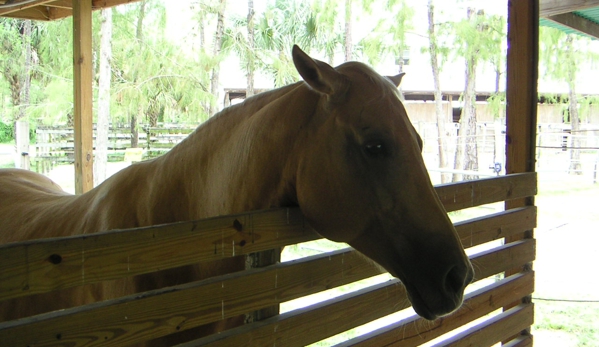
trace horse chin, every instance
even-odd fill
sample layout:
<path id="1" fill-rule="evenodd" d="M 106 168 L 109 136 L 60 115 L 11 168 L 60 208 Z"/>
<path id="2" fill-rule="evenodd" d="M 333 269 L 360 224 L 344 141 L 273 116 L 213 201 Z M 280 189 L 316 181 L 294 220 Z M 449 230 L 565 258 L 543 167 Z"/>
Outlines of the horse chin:
<path id="1" fill-rule="evenodd" d="M 457 310 L 461 306 L 462 302 L 462 297 L 455 301 L 451 300 L 447 300 L 437 307 L 433 308 L 426 302 L 420 294 L 419 291 L 411 286 L 404 283 L 405 288 L 406 287 L 408 298 L 412 304 L 413 308 L 418 315 L 426 319 L 431 321 L 441 317 L 446 316 Z"/>

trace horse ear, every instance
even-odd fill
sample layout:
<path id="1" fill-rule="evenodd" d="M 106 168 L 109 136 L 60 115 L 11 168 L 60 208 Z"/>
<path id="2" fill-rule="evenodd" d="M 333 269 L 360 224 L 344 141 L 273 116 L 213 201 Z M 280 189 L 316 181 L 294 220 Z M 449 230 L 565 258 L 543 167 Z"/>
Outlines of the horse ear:
<path id="1" fill-rule="evenodd" d="M 396 87 L 400 87 L 399 86 L 401 82 L 401 81 L 405 74 L 404 72 L 403 72 L 399 74 L 394 76 L 387 76 L 388 79 L 391 80 Z"/>
<path id="2" fill-rule="evenodd" d="M 307 84 L 313 89 L 323 94 L 330 96 L 340 93 L 344 93 L 347 88 L 347 81 L 344 76 L 339 73 L 331 66 L 321 61 L 313 59 L 309 56 L 296 45 L 294 45 L 292 51 L 293 62 L 297 70 Z"/>

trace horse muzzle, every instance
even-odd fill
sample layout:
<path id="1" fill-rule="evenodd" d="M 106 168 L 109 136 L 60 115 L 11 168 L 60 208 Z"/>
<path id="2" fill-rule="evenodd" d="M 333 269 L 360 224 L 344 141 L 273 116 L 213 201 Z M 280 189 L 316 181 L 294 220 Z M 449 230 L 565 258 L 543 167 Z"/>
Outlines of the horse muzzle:
<path id="1" fill-rule="evenodd" d="M 417 279 L 415 280 L 406 280 L 404 283 L 408 293 L 408 297 L 416 313 L 427 320 L 432 320 L 450 314 L 459 308 L 462 304 L 465 287 L 472 282 L 474 274 L 473 268 L 469 261 L 465 264 L 452 266 L 440 276 L 435 276 L 431 277 L 433 282 L 426 281 L 423 283 Z"/>

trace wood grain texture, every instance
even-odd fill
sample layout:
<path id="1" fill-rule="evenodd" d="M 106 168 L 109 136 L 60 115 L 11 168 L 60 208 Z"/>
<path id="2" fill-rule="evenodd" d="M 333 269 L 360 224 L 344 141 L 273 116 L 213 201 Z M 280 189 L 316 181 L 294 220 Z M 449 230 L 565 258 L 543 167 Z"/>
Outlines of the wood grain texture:
<path id="1" fill-rule="evenodd" d="M 502 344 L 503 347 L 532 347 L 534 342 L 533 335 L 521 335 L 516 338 L 506 343 Z"/>
<path id="2" fill-rule="evenodd" d="M 555 15 L 565 13 L 596 7 L 599 7 L 599 0 L 540 0 L 539 5 L 539 13 L 541 17 L 546 17 Z"/>
<path id="3" fill-rule="evenodd" d="M 306 223 L 299 209 L 275 209 L 174 224 L 143 228 L 115 231 L 57 239 L 47 239 L 0 246 L 0 300 L 102 281 L 151 272 L 204 261 L 216 260 L 238 255 L 251 253 L 320 238 Z"/>
<path id="4" fill-rule="evenodd" d="M 37 240 L 23 243 L 0 246 L 0 300 L 40 293 L 167 269 L 203 261 L 217 260 L 237 255 L 262 251 L 320 238 L 306 222 L 298 208 L 268 210 L 153 227 L 116 231 L 58 239 Z M 534 206 L 521 209 L 515 209 L 455 224 L 464 246 L 468 247 L 496 239 L 521 233 L 535 226 L 536 214 Z M 471 189 L 471 185 L 460 184 L 460 188 L 452 190 L 460 195 L 468 195 L 464 191 L 481 191 Z M 533 175 L 517 176 L 515 182 L 507 186 L 520 188 L 522 178 L 529 180 Z"/>
<path id="5" fill-rule="evenodd" d="M 12 345 L 50 345 L 57 342 L 56 336 L 61 336 L 60 342 L 72 346 L 92 345 L 117 346 L 151 339 L 259 309 L 379 274 L 378 268 L 351 249 L 344 250 L 260 269 L 254 269 L 179 286 L 153 291 L 77 308 L 47 314 L 13 323 L 0 323 L 0 340 Z"/>
<path id="6" fill-rule="evenodd" d="M 490 346 L 499 342 L 507 336 L 515 335 L 533 324 L 534 304 L 520 304 L 491 318 L 483 323 L 471 328 L 433 346 L 437 347 L 444 346 L 451 347 Z"/>
<path id="7" fill-rule="evenodd" d="M 22 4 L 16 4 L 11 7 L 0 8 L 0 16 L 45 21 L 55 20 L 67 17 L 73 16 L 73 3 L 78 1 L 68 0 L 35 0 L 31 1 L 27 1 Z M 94 0 L 91 2 L 93 10 L 98 10 L 123 4 L 138 2 L 140 0 Z"/>
<path id="8" fill-rule="evenodd" d="M 405 297 L 403 286 L 398 286 L 396 280 L 390 282 L 318 304 L 305 309 L 293 311 L 266 321 L 238 328 L 216 335 L 182 345 L 186 347 L 197 346 L 263 346 L 267 345 L 302 346 L 312 343 L 397 311 L 409 307 L 409 303 Z M 488 253 L 477 255 L 471 260 L 478 264 L 487 264 L 497 259 L 504 260 L 511 258 L 517 262 L 533 260 L 530 257 L 531 252 L 519 252 L 523 248 L 502 247 L 496 249 L 498 254 Z M 488 295 L 488 302 L 481 303 L 482 307 L 488 306 L 491 301 L 492 310 L 501 307 L 502 303 L 513 300 L 513 293 L 532 293 L 533 279 L 532 274 L 525 274 L 517 286 L 511 287 L 499 299 L 494 294 Z M 493 267 L 480 268 L 480 279 L 493 275 L 497 268 Z M 402 335 L 411 325 L 403 325 L 403 321 L 398 328 Z M 415 323 L 416 330 L 435 323 Z M 462 310 L 468 312 L 476 309 L 467 303 Z M 535 245 L 531 241 L 520 246 L 531 248 Z M 433 338 L 442 334 L 433 332 Z M 523 285 L 524 290 L 515 289 Z M 379 345 L 367 343 L 363 346 Z M 400 288 L 403 292 L 394 292 Z M 458 322 L 458 326 L 464 322 Z"/>
<path id="9" fill-rule="evenodd" d="M 599 25 L 590 20 L 575 14 L 571 13 L 565 13 L 548 17 L 546 18 L 556 23 L 570 28 L 584 34 L 588 35 L 592 38 L 595 39 L 599 38 Z"/>
<path id="10" fill-rule="evenodd" d="M 536 195 L 537 191 L 536 178 L 536 173 L 522 173 L 519 174 L 461 182 L 436 186 L 436 191 L 445 207 L 448 212 L 482 205 L 491 203 L 528 197 Z"/>
<path id="11" fill-rule="evenodd" d="M 536 143 L 538 96 L 537 88 L 538 82 L 539 36 L 539 0 L 508 0 L 508 40 L 506 82 L 506 173 L 530 173 L 536 171 Z M 506 201 L 505 208 L 509 209 L 527 206 L 534 206 L 534 196 Z M 505 242 L 512 242 L 520 239 L 533 238 L 533 227 L 528 232 L 507 237 Z M 521 263 L 506 271 L 506 276 L 531 268 L 531 264 Z M 505 306 L 504 311 L 521 303 L 522 298 L 515 298 L 514 302 Z M 511 340 L 517 336 L 506 338 L 504 342 Z M 545 1 L 545 11 L 548 7 L 549 1 Z M 537 187 L 536 181 L 531 187 Z M 534 319 L 531 313 L 530 322 Z M 569 7 L 574 6 L 570 2 Z"/>
<path id="12" fill-rule="evenodd" d="M 11 346 L 27 345 L 44 346 L 58 345 L 79 346 L 118 346 L 148 340 L 261 308 L 326 289 L 377 273 L 372 264 L 351 250 L 338 251 L 334 259 L 328 254 L 306 260 L 217 277 L 207 280 L 145 293 L 0 324 L 0 340 Z M 227 342 L 229 346 L 241 341 L 258 341 L 257 347 L 279 339 L 294 341 L 301 338 L 300 346 L 308 339 L 319 340 L 385 315 L 409 306 L 404 287 L 396 279 L 383 285 L 374 286 L 344 299 L 338 299 L 244 326 L 251 335 Z M 477 272 L 477 279 L 489 277 L 519 263 L 525 263 L 534 259 L 534 240 L 526 240 L 503 246 L 473 256 L 472 261 Z M 227 332 L 219 334 L 219 338 L 226 336 Z"/>
<path id="13" fill-rule="evenodd" d="M 361 347 L 376 346 L 400 346 L 405 347 L 418 346 L 496 310 L 513 300 L 513 296 L 518 295 L 524 296 L 533 292 L 534 273 L 530 272 L 515 275 L 501 280 L 493 284 L 470 293 L 465 296 L 464 305 L 457 311 L 448 317 L 431 322 L 427 322 L 420 317 L 415 315 L 367 334 L 337 345 L 339 347 L 357 346 Z"/>
<path id="14" fill-rule="evenodd" d="M 462 242 L 465 248 L 475 246 L 487 242 L 519 234 L 536 227 L 537 209 L 533 206 L 518 208 L 492 214 L 482 217 L 455 223 L 455 227 Z"/>
<path id="15" fill-rule="evenodd" d="M 92 68 L 92 0 L 73 1 L 73 32 L 74 104 L 74 127 L 75 149 L 75 191 L 78 195 L 93 189 L 93 98 L 92 87 L 93 83 Z"/>
<path id="16" fill-rule="evenodd" d="M 535 172 L 535 156 L 537 108 L 538 58 L 538 39 L 539 5 L 538 0 L 509 0 L 508 5 L 508 44 L 506 82 L 507 84 L 506 99 L 506 170 L 507 174 L 530 172 Z"/>

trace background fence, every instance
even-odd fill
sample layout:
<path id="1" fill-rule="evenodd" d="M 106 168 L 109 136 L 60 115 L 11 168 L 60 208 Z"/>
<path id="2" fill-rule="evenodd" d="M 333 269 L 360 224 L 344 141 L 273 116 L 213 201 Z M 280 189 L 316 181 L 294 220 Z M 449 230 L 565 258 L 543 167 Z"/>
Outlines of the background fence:
<path id="1" fill-rule="evenodd" d="M 534 274 L 528 264 L 534 260 L 536 240 L 526 237 L 536 222 L 536 207 L 528 206 L 482 215 L 456 223 L 456 228 L 476 271 L 475 282 L 469 288 L 463 307 L 451 316 L 431 322 L 426 321 L 406 309 L 409 305 L 404 288 L 397 279 L 393 279 L 352 291 L 343 286 L 380 274 L 380 269 L 349 248 L 173 287 L 14 321 L 0 323 L 0 341 L 7 346 L 120 346 L 142 342 L 321 292 L 342 289 L 340 296 L 184 344 L 183 346 L 303 346 L 320 341 L 378 319 L 396 314 L 402 315 L 369 333 L 341 342 L 339 346 L 419 345 L 426 342 L 450 346 L 472 345 L 487 346 L 504 340 L 508 346 L 530 346 L 533 338 L 519 333 L 532 324 L 533 303 L 526 299 L 533 292 Z M 272 249 L 318 239 L 297 208 L 253 212 L 196 221 L 57 239 L 39 240 L 0 246 L 0 301 L 156 271 L 204 261 L 215 260 Z M 536 190 L 536 174 L 529 173 L 437 186 L 437 192 L 448 211 L 457 211 L 496 202 L 532 196 Z M 502 273 L 515 268 L 523 271 L 505 277 Z M 506 243 L 501 240 L 522 236 L 522 240 Z M 82 278 L 83 265 L 86 272 L 95 274 Z"/>
<path id="2" fill-rule="evenodd" d="M 570 166 L 573 161 L 581 163 L 581 167 L 575 173 L 581 175 L 593 176 L 596 182 L 599 168 L 599 125 L 587 123 L 581 125 L 581 129 L 573 134 L 570 124 L 556 123 L 542 123 L 537 126 L 536 166 L 537 172 L 571 172 Z M 478 123 L 477 140 L 479 167 L 477 174 L 479 177 L 494 176 L 498 174 L 505 174 L 505 125 L 499 122 L 493 123 Z M 459 123 L 446 123 L 445 128 L 450 135 L 444 138 L 446 145 L 445 153 L 448 160 L 448 168 L 439 170 L 438 149 L 438 136 L 436 123 L 424 122 L 416 122 L 415 126 L 424 141 L 423 155 L 433 179 L 440 182 L 438 172 L 462 172 L 462 170 L 453 170 Z M 580 159 L 573 159 L 571 153 L 575 150 L 580 150 Z M 577 139 L 579 143 L 573 146 L 573 139 Z M 496 162 L 500 165 L 500 169 L 496 170 Z"/>
<path id="3" fill-rule="evenodd" d="M 60 126 L 38 126 L 36 130 L 36 139 L 33 163 L 37 172 L 46 172 L 58 163 L 74 163 L 74 132 L 72 127 Z M 144 149 L 144 159 L 155 157 L 165 153 L 188 136 L 196 128 L 197 124 L 161 124 L 155 127 L 144 125 L 139 126 L 138 147 Z M 131 147 L 131 128 L 123 125 L 111 125 L 109 129 L 108 142 L 108 161 L 123 161 L 127 149 Z"/>
<path id="4" fill-rule="evenodd" d="M 546 123 L 537 125 L 537 171 L 555 171 L 568 172 L 572 161 L 576 160 L 581 163 L 580 174 L 589 174 L 596 178 L 599 167 L 599 125 L 589 124 L 582 124 L 580 131 L 573 133 L 569 124 L 557 123 Z M 33 162 L 34 169 L 39 172 L 46 172 L 56 164 L 73 162 L 73 129 L 62 126 L 41 126 L 36 129 L 36 141 Z M 505 126 L 500 122 L 491 123 L 480 122 L 477 131 L 477 143 L 479 158 L 478 177 L 494 176 L 504 174 L 505 156 Z M 155 157 L 165 153 L 186 137 L 196 128 L 195 124 L 162 124 L 156 127 L 140 126 L 139 147 L 144 149 L 144 159 Z M 416 122 L 415 126 L 423 139 L 425 147 L 422 153 L 431 172 L 461 172 L 461 170 L 448 169 L 438 170 L 438 136 L 436 123 L 428 122 Z M 123 161 L 126 151 L 131 145 L 131 132 L 129 126 L 110 126 L 108 146 L 109 161 Z M 449 161 L 448 166 L 453 168 L 459 123 L 447 123 L 445 127 L 450 135 L 444 138 L 446 145 L 445 154 Z M 571 159 L 571 152 L 578 148 L 581 152 L 580 159 Z M 572 147 L 572 141 L 575 137 L 580 141 L 578 147 Z"/>

